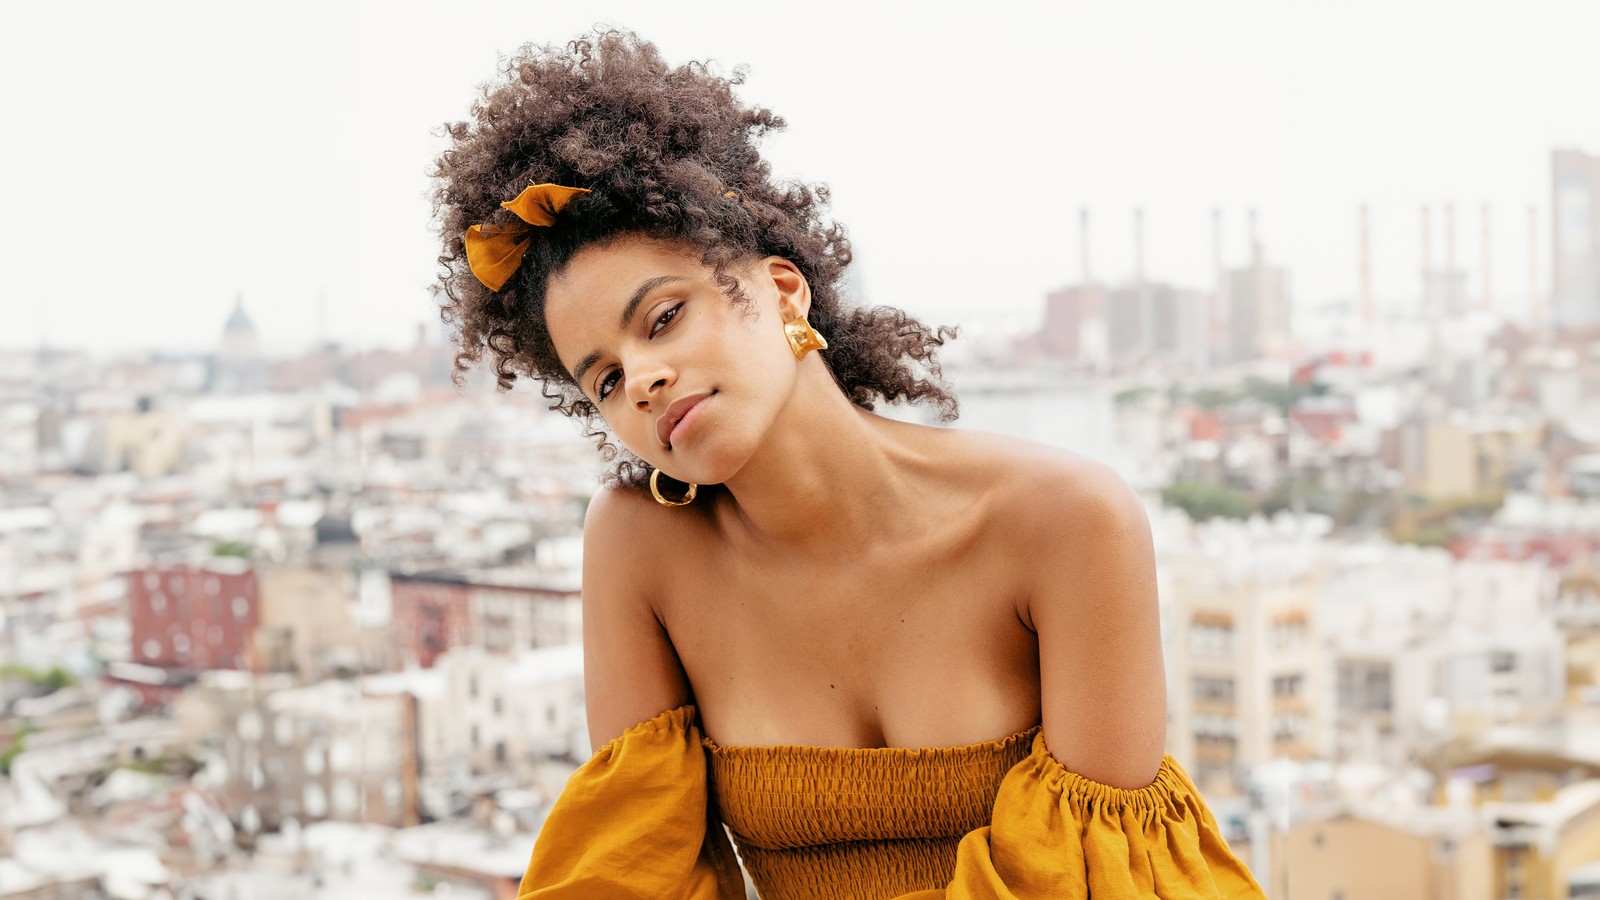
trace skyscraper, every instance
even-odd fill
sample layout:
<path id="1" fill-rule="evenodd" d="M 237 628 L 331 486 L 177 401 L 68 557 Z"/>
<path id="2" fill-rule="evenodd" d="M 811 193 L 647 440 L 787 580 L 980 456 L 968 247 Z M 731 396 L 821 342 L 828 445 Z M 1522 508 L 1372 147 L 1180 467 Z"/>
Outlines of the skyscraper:
<path id="1" fill-rule="evenodd" d="M 1592 156 L 1580 150 L 1555 150 L 1552 157 L 1553 269 L 1551 324 L 1557 331 L 1570 328 L 1600 326 L 1600 156 Z"/>

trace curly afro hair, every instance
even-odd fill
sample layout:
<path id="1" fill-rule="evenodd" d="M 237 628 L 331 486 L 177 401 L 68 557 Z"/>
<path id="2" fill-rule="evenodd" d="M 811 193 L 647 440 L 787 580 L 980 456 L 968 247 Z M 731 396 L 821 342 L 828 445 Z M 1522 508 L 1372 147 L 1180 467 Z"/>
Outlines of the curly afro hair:
<path id="1" fill-rule="evenodd" d="M 853 404 L 872 410 L 875 402 L 935 402 L 942 421 L 956 418 L 957 400 L 942 379 L 935 352 L 956 330 L 929 327 L 893 307 L 857 308 L 842 303 L 838 288 L 852 251 L 842 226 L 822 220 L 829 196 L 825 185 L 777 184 L 755 146 L 761 137 L 786 123 L 768 109 L 741 105 L 732 88 L 745 80 L 742 68 L 725 79 L 700 62 L 669 68 L 653 45 L 624 30 L 601 30 L 561 46 L 527 44 L 501 65 L 502 80 L 484 85 L 467 121 L 444 125 L 452 145 L 434 163 L 433 213 L 445 242 L 434 296 L 442 294 L 441 317 L 454 327 L 456 380 L 489 349 L 500 390 L 509 390 L 520 373 L 537 379 L 552 409 L 583 420 L 612 466 L 607 481 L 643 488 L 649 466 L 607 440 L 603 421 L 560 362 L 544 321 L 547 282 L 582 248 L 626 235 L 644 235 L 695 248 L 732 303 L 746 300 L 726 266 L 737 260 L 775 255 L 791 260 L 808 280 L 812 296 L 808 319 L 830 342 L 824 357 L 835 380 Z M 488 290 L 467 267 L 463 233 L 473 224 L 515 221 L 500 205 L 530 184 L 543 182 L 586 188 L 533 243 L 517 270 L 498 292 Z"/>

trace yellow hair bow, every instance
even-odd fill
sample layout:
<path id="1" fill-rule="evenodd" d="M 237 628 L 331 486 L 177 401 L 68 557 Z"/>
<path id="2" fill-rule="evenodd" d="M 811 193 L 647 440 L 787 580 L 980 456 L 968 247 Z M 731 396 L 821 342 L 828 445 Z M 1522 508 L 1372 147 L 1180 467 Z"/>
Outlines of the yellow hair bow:
<path id="1" fill-rule="evenodd" d="M 474 275 L 490 290 L 498 292 L 518 268 L 533 239 L 533 227 L 554 225 L 556 214 L 578 195 L 588 193 L 589 189 L 569 187 L 548 183 L 530 185 L 511 201 L 502 202 L 501 206 L 514 212 L 524 222 L 505 225 L 473 225 L 467 229 L 464 240 L 468 264 Z"/>

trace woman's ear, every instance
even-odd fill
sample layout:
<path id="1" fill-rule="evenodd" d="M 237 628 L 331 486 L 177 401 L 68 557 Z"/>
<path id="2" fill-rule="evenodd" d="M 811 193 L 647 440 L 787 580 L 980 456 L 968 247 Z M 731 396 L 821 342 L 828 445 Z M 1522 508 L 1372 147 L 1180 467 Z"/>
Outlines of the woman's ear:
<path id="1" fill-rule="evenodd" d="M 768 256 L 758 268 L 770 278 L 776 290 L 781 321 L 786 322 L 809 314 L 811 296 L 809 284 L 794 262 L 779 256 Z"/>

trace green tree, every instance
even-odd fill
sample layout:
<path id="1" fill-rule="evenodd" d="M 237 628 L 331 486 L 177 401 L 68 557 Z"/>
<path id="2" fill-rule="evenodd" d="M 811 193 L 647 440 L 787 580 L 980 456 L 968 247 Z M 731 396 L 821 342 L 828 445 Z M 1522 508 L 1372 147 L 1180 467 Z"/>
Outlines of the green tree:
<path id="1" fill-rule="evenodd" d="M 1246 519 L 1253 513 L 1254 506 L 1247 495 L 1239 491 L 1205 482 L 1181 482 L 1163 488 L 1161 495 L 1164 504 L 1182 509 L 1192 520 L 1199 522 L 1218 517 Z"/>
<path id="2" fill-rule="evenodd" d="M 13 760 L 24 751 L 26 736 L 37 729 L 30 725 L 24 725 L 13 738 L 9 745 L 0 750 L 0 775 L 9 776 Z"/>
<path id="3" fill-rule="evenodd" d="M 224 540 L 213 543 L 212 554 L 218 557 L 235 557 L 249 559 L 253 556 L 253 547 L 246 542 Z"/>

